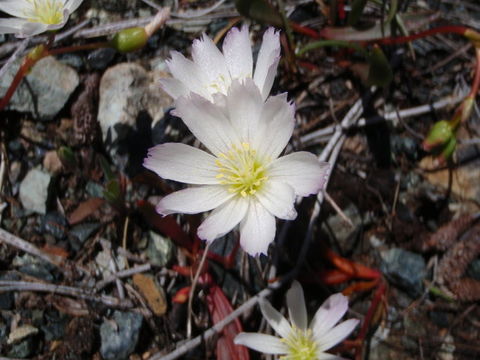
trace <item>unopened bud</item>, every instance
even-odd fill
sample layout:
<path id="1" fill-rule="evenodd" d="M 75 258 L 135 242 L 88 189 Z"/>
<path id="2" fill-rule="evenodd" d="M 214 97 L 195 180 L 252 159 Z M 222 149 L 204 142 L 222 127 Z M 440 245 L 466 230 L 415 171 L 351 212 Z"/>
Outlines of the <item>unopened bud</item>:
<path id="1" fill-rule="evenodd" d="M 121 53 L 126 53 L 135 51 L 140 49 L 144 47 L 148 41 L 148 37 L 147 33 L 143 27 L 135 27 L 131 28 L 122 30 L 115 34 L 115 35 L 111 41 L 111 46 Z"/>
<path id="2" fill-rule="evenodd" d="M 450 159 L 454 152 L 456 148 L 457 141 L 456 141 L 455 137 L 452 137 L 449 142 L 445 145 L 441 152 L 440 157 L 444 159 L 443 160 L 447 161 L 446 160 Z"/>
<path id="3" fill-rule="evenodd" d="M 449 142 L 453 138 L 455 138 L 454 132 L 452 126 L 449 122 L 445 120 L 441 120 L 433 125 L 423 143 L 423 147 L 427 152 L 437 147 L 441 147 Z"/>
<path id="4" fill-rule="evenodd" d="M 44 52 L 45 48 L 46 47 L 42 44 L 35 47 L 29 52 L 27 56 L 28 58 L 29 59 L 35 62 L 39 60 L 42 56 Z"/>

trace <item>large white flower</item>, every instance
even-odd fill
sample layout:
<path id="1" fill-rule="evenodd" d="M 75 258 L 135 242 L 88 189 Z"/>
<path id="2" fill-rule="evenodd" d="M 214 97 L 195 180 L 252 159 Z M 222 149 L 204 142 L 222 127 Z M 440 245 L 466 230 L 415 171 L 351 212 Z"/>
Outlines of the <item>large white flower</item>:
<path id="1" fill-rule="evenodd" d="M 282 338 L 258 333 L 241 333 L 237 335 L 234 341 L 236 345 L 242 345 L 263 353 L 281 355 L 280 359 L 289 360 L 339 360 L 343 358 L 325 352 L 345 339 L 355 328 L 360 321 L 356 319 L 349 319 L 337 325 L 336 324 L 344 315 L 348 308 L 348 298 L 340 293 L 330 296 L 321 306 L 308 326 L 307 314 L 303 291 L 299 283 L 295 281 L 287 293 L 287 301 L 290 323 L 264 299 L 260 303 L 262 314 L 270 325 Z"/>
<path id="2" fill-rule="evenodd" d="M 50 30 L 55 30 L 64 26 L 68 19 L 71 13 L 79 7 L 83 0 L 0 0 L 0 10 L 15 17 L 13 18 L 0 18 L 0 34 L 14 33 L 18 37 L 29 37 Z"/>
<path id="3" fill-rule="evenodd" d="M 294 206 L 296 196 L 307 196 L 318 192 L 324 186 L 328 164 L 319 162 L 313 154 L 306 152 L 298 152 L 279 157 L 291 137 L 294 126 L 294 106 L 286 101 L 286 94 L 270 98 L 264 103 L 257 87 L 252 80 L 247 79 L 242 83 L 234 81 L 228 91 L 228 96 L 220 95 L 221 101 L 214 103 L 192 92 L 189 97 L 180 97 L 177 101 L 176 114 L 180 116 L 191 131 L 211 153 L 181 143 L 166 143 L 151 148 L 143 165 L 164 178 L 195 185 L 164 197 L 156 207 L 160 214 L 185 213 L 190 214 L 214 210 L 199 227 L 198 234 L 201 239 L 211 241 L 224 235 L 240 223 L 240 242 L 244 250 L 252 255 L 266 252 L 275 235 L 275 217 L 290 220 L 296 217 Z"/>
<path id="4" fill-rule="evenodd" d="M 252 77 L 265 100 L 269 94 L 275 77 L 280 56 L 280 49 L 279 34 L 271 27 L 264 33 L 262 45 L 259 51 L 254 72 L 253 71 L 253 60 L 249 34 L 247 25 L 240 29 L 234 28 L 229 31 L 223 43 L 223 54 L 217 47 L 211 39 L 204 34 L 201 39 L 194 40 L 192 47 L 192 55 L 193 61 L 187 59 L 181 54 L 175 51 L 171 52 L 171 60 L 166 61 L 173 78 L 162 79 L 161 84 L 164 90 L 175 99 L 192 91 L 212 101 L 215 94 L 220 93 L 225 95 L 234 80 L 241 80 Z"/>

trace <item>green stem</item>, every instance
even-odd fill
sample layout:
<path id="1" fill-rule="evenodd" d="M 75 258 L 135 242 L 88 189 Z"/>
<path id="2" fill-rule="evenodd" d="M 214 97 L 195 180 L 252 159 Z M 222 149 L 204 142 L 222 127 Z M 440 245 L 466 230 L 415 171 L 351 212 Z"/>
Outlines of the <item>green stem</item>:
<path id="1" fill-rule="evenodd" d="M 364 48 L 358 44 L 350 41 L 338 40 L 321 40 L 314 42 L 310 43 L 298 51 L 297 54 L 298 56 L 302 55 L 307 52 L 313 50 L 323 47 L 332 46 L 340 47 L 349 48 L 353 49 L 359 52 L 364 56 L 368 56 L 368 52 Z"/>

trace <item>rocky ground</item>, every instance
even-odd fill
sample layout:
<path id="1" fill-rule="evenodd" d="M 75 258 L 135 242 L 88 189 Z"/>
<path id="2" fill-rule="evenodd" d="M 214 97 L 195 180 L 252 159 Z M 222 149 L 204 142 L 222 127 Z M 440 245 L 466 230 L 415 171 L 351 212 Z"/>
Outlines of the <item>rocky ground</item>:
<path id="1" fill-rule="evenodd" d="M 356 103 L 364 106 L 356 121 L 344 129 L 339 151 L 319 217 L 312 217 L 313 198 L 302 202 L 295 222 L 277 224 L 278 238 L 269 257 L 249 258 L 240 250 L 235 253 L 236 235 L 231 234 L 213 243 L 207 269 L 196 283 L 190 309 L 188 295 L 201 255 L 194 231 L 202 216 L 159 217 L 152 208 L 158 198 L 181 185 L 164 181 L 140 166 L 150 146 L 168 141 L 195 142 L 179 119 L 171 114 L 173 100 L 160 89 L 157 79 L 168 76 L 165 60 L 173 49 L 189 54 L 191 41 L 203 32 L 215 38 L 242 20 L 230 0 L 207 12 L 213 1 L 156 1 L 163 6 L 173 6 L 174 13 L 166 27 L 153 36 L 143 50 L 123 55 L 109 49 L 77 52 L 41 59 L 27 76 L 0 117 L 1 150 L 0 192 L 0 358 L 34 359 L 158 359 L 209 328 L 275 280 L 295 269 L 305 289 L 309 313 L 313 313 L 328 295 L 367 279 L 353 279 L 335 284 L 323 283 L 321 274 L 333 267 L 324 255 L 327 247 L 348 260 L 382 271 L 382 277 L 373 288 L 351 291 L 349 317 L 364 319 L 381 284 L 388 284 L 360 349 L 346 344 L 339 349 L 346 358 L 383 359 L 480 359 L 480 228 L 477 221 L 480 201 L 480 117 L 477 107 L 458 133 L 459 145 L 451 163 L 441 164 L 420 146 L 433 122 L 451 117 L 460 96 L 468 91 L 476 62 L 472 45 L 457 35 L 435 35 L 404 45 L 383 46 L 393 72 L 393 81 L 389 85 L 374 89 L 361 80 L 362 59 L 352 51 L 330 47 L 311 51 L 294 63 L 284 54 L 272 93 L 288 92 L 297 107 L 297 126 L 290 146 L 322 155 L 336 133 L 336 127 Z M 58 47 L 104 40 L 109 34 L 109 25 L 129 19 L 145 19 L 157 11 L 141 1 L 87 0 L 67 25 L 67 29 L 89 19 L 80 31 L 56 43 Z M 474 0 L 399 1 L 399 14 L 425 11 L 436 16 L 434 24 L 458 23 L 480 30 L 480 7 Z M 248 307 L 235 325 L 192 347 L 181 359 L 226 359 L 232 336 L 240 329 L 257 332 L 262 324 L 258 307 Z M 285 1 L 287 15 L 295 22 L 319 30 L 333 20 L 328 18 L 330 1 Z M 20 43 L 13 36 L 0 36 L 0 57 L 4 63 Z M 366 23 L 385 17 L 382 5 L 372 1 L 362 17 Z M 0 79 L 0 95 L 6 91 L 21 63 L 18 59 Z M 258 49 L 265 26 L 250 20 L 254 50 Z M 284 286 L 270 298 L 277 308 L 284 308 Z M 313 40 L 297 33 L 292 39 L 299 48 Z M 426 105 L 416 117 L 402 111 Z M 302 243 L 309 241 L 308 253 L 302 255 Z M 261 358 L 252 351 L 250 358 Z"/>

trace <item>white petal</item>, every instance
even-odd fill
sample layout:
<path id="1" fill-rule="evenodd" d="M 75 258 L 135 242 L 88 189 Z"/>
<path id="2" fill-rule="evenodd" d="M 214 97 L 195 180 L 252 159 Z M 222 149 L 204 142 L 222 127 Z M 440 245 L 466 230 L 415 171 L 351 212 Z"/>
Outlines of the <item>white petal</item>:
<path id="1" fill-rule="evenodd" d="M 244 25 L 240 30 L 237 28 L 232 28 L 227 34 L 223 43 L 223 52 L 228 69 L 233 80 L 234 79 L 252 78 L 253 62 L 251 45 L 249 35 L 248 26 Z"/>
<path id="2" fill-rule="evenodd" d="M 26 22 L 23 26 L 19 33 L 16 36 L 20 38 L 23 38 L 37 35 L 46 31 L 52 29 L 52 25 L 47 25 L 42 23 L 32 22 Z M 62 24 L 60 27 L 64 26 Z"/>
<path id="3" fill-rule="evenodd" d="M 213 211 L 198 228 L 198 236 L 203 240 L 210 241 L 223 236 L 234 228 L 244 217 L 248 208 L 248 201 L 240 197 L 234 197 L 234 198 L 224 203 Z"/>
<path id="4" fill-rule="evenodd" d="M 288 350 L 287 346 L 279 339 L 273 336 L 264 334 L 256 333 L 240 333 L 235 337 L 234 342 L 237 345 L 242 345 L 257 351 L 267 354 L 286 354 Z"/>
<path id="5" fill-rule="evenodd" d="M 332 328 L 344 315 L 348 309 L 348 298 L 341 293 L 337 293 L 330 296 L 320 307 L 317 311 L 312 320 L 310 326 L 313 330 L 315 337 L 320 338 Z"/>
<path id="6" fill-rule="evenodd" d="M 149 149 L 147 157 L 144 161 L 143 165 L 148 169 L 156 173 L 163 178 L 190 184 L 201 184 L 210 185 L 219 184 L 217 179 L 218 169 L 215 163 L 215 157 L 205 152 L 194 147 L 179 143 L 165 143 Z"/>
<path id="7" fill-rule="evenodd" d="M 279 33 L 275 32 L 273 28 L 269 28 L 264 34 L 262 44 L 257 58 L 254 76 L 254 81 L 259 88 L 264 99 L 268 98 L 275 77 L 280 55 L 280 48 Z"/>
<path id="8" fill-rule="evenodd" d="M 202 186 L 189 188 L 175 192 L 166 196 L 160 200 L 156 207 L 157 212 L 163 215 L 168 215 L 174 213 L 180 213 L 193 214 L 211 210 L 219 206 L 231 198 L 233 195 L 226 190 L 223 186 L 209 186 Z"/>
<path id="9" fill-rule="evenodd" d="M 20 18 L 26 18 L 26 14 L 30 13 L 33 9 L 32 3 L 28 1 L 22 0 L 0 0 L 0 11 L 4 12 L 12 16 Z M 0 24 L 2 24 L 5 19 L 0 19 Z"/>
<path id="10" fill-rule="evenodd" d="M 0 34 L 20 33 L 22 28 L 28 23 L 28 20 L 26 20 L 15 18 L 3 18 L 1 19 L 0 20 Z"/>
<path id="11" fill-rule="evenodd" d="M 230 75 L 228 71 L 226 62 L 224 56 L 210 38 L 205 34 L 203 34 L 202 38 L 193 41 L 192 50 L 192 56 L 193 60 L 205 76 L 207 80 L 207 86 L 213 83 L 224 84 L 225 86 L 220 86 L 222 92 L 226 93 L 227 87 L 231 81 Z"/>
<path id="12" fill-rule="evenodd" d="M 341 323 L 329 331 L 325 334 L 319 339 L 317 341 L 320 350 L 323 351 L 327 350 L 333 347 L 342 341 L 351 334 L 350 333 L 355 329 L 355 327 L 359 324 L 359 320 L 355 319 L 350 319 Z"/>
<path id="13" fill-rule="evenodd" d="M 295 203 L 295 193 L 292 187 L 286 183 L 277 181 L 272 181 L 268 179 L 260 191 L 258 191 L 255 195 L 259 202 L 273 215 L 281 219 L 292 220 L 296 218 L 297 214 L 294 207 Z"/>
<path id="14" fill-rule="evenodd" d="M 293 281 L 291 288 L 287 291 L 287 306 L 288 308 L 290 321 L 298 328 L 305 331 L 308 327 L 308 323 L 307 312 L 305 302 L 304 293 L 302 288 L 299 282 Z"/>
<path id="15" fill-rule="evenodd" d="M 267 254 L 269 244 L 274 240 L 276 228 L 275 218 L 261 204 L 256 201 L 250 201 L 250 203 L 247 215 L 242 221 L 240 225 L 240 243 L 244 251 L 253 256 L 254 256 L 260 253 Z"/>
<path id="16" fill-rule="evenodd" d="M 294 114 L 295 110 L 293 105 L 284 100 L 284 96 L 276 96 L 268 99 L 263 107 L 255 139 L 253 143 L 258 150 L 259 155 L 270 158 L 272 160 L 276 159 L 286 146 L 293 132 L 295 121 Z"/>
<path id="17" fill-rule="evenodd" d="M 65 3 L 65 7 L 69 12 L 70 14 L 74 12 L 81 4 L 83 0 L 67 0 Z"/>
<path id="18" fill-rule="evenodd" d="M 223 108 L 210 102 L 206 99 L 196 94 L 190 94 L 190 96 L 177 99 L 176 106 L 176 112 L 182 119 L 190 130 L 210 151 L 216 155 L 228 152 L 233 144 L 238 145 L 240 141 L 229 120 L 225 116 Z"/>
<path id="19" fill-rule="evenodd" d="M 164 78 L 160 79 L 160 84 L 163 90 L 170 95 L 173 99 L 177 99 L 178 97 L 186 95 L 189 93 L 189 89 L 180 81 L 176 79 L 172 78 Z"/>
<path id="20" fill-rule="evenodd" d="M 259 301 L 261 311 L 264 317 L 277 334 L 278 334 L 283 338 L 288 338 L 292 330 L 292 329 L 288 321 L 284 318 L 282 314 L 275 309 L 268 301 L 263 299 Z"/>
<path id="21" fill-rule="evenodd" d="M 296 152 L 291 154 L 281 157 L 274 161 L 270 166 L 269 171 L 269 175 L 272 180 L 282 181 L 288 183 L 294 190 L 297 196 L 306 196 L 318 193 L 324 186 L 327 179 L 330 168 L 329 164 L 325 162 L 319 162 L 316 156 L 307 152 Z"/>
<path id="22" fill-rule="evenodd" d="M 166 61 L 168 67 L 173 77 L 177 79 L 181 82 L 191 91 L 210 99 L 210 95 L 205 86 L 207 84 L 207 80 L 201 71 L 198 65 L 190 60 L 186 59 L 183 55 L 176 51 L 171 51 L 171 59 Z"/>
<path id="23" fill-rule="evenodd" d="M 231 86 L 228 93 L 227 100 L 227 108 L 230 121 L 242 140 L 242 142 L 247 142 L 252 144 L 254 139 L 257 135 L 258 125 L 262 109 L 264 104 L 258 89 L 251 79 L 247 79 L 242 83 L 239 81 L 234 81 Z"/>

